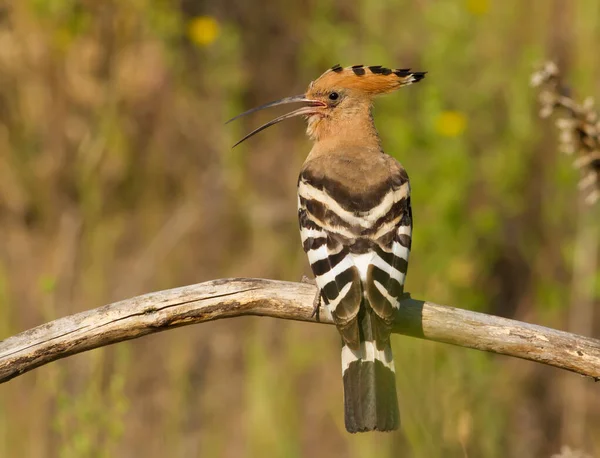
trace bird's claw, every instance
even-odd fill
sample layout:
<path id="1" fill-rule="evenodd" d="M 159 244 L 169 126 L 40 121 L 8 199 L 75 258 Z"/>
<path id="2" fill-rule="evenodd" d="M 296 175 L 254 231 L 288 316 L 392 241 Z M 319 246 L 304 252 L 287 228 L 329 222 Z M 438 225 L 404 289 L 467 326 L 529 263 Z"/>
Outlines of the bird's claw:
<path id="1" fill-rule="evenodd" d="M 313 303 L 313 310 L 311 314 L 311 318 L 316 317 L 316 321 L 319 321 L 319 312 L 321 304 L 321 291 L 317 286 L 317 292 L 314 298 Z M 316 280 L 303 275 L 300 282 L 308 284 L 316 285 Z"/>
<path id="2" fill-rule="evenodd" d="M 311 314 L 311 318 L 316 317 L 316 321 L 320 320 L 319 314 L 321 303 L 321 290 L 317 287 L 317 291 L 313 301 L 313 310 Z"/>
<path id="3" fill-rule="evenodd" d="M 316 285 L 316 280 L 305 275 L 303 275 L 301 279 L 301 283 Z"/>

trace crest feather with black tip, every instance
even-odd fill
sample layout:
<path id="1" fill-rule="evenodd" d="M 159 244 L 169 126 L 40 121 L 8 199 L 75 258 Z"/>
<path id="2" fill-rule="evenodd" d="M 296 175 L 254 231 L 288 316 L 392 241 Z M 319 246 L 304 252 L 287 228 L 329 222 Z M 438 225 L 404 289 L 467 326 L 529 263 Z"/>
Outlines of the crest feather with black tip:
<path id="1" fill-rule="evenodd" d="M 311 91 L 327 90 L 333 87 L 352 89 L 357 90 L 372 95 L 384 94 L 392 92 L 402 87 L 419 81 L 425 77 L 426 72 L 414 72 L 407 68 L 401 69 L 393 69 L 384 67 L 379 65 L 373 66 L 356 65 L 344 68 L 337 64 L 323 74 L 311 84 Z"/>

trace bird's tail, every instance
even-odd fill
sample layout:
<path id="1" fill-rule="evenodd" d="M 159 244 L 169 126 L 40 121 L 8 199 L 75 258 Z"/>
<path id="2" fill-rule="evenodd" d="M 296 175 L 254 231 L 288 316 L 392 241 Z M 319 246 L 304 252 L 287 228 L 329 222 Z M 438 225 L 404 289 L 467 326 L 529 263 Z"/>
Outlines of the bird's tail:
<path id="1" fill-rule="evenodd" d="M 344 393 L 345 421 L 346 429 L 351 433 L 375 430 L 382 431 L 391 431 L 399 428 L 400 422 L 395 382 L 395 374 L 391 348 L 388 340 L 383 350 L 378 350 L 375 341 L 362 341 L 358 350 L 353 350 L 345 344 L 342 349 L 342 364 Z"/>

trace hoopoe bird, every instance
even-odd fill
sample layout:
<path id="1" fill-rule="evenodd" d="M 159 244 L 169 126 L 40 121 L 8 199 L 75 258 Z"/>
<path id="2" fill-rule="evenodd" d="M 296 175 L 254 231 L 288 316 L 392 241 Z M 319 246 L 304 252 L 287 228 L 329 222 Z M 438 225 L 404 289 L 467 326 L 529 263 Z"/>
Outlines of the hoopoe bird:
<path id="1" fill-rule="evenodd" d="M 318 287 L 315 308 L 317 313 L 321 299 L 330 312 L 342 339 L 342 366 L 346 430 L 352 433 L 375 430 L 388 431 L 397 429 L 400 423 L 392 353 L 390 345 L 390 333 L 403 291 L 411 244 L 412 224 L 409 177 L 401 164 L 384 152 L 372 116 L 373 96 L 389 93 L 425 78 L 425 72 L 357 65 L 345 68 L 335 65 L 310 84 L 305 94 L 286 98 L 257 107 L 237 116 L 229 121 L 265 108 L 292 103 L 305 103 L 303 107 L 274 119 L 246 135 L 235 146 L 263 130 L 286 119 L 298 116 L 307 117 L 307 135 L 315 142 L 300 172 L 298 183 L 298 211 L 301 239 Z"/>

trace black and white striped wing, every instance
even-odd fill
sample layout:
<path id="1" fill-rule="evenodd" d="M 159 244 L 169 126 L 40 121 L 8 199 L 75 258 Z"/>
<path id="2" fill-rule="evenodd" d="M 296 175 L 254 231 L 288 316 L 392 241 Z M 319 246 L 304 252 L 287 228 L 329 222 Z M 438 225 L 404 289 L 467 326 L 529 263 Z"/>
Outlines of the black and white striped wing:
<path id="1" fill-rule="evenodd" d="M 376 316 L 372 323 L 374 337 L 378 349 L 382 350 L 388 342 L 393 322 L 400 305 L 400 299 L 403 293 L 411 244 L 412 226 L 412 213 L 410 205 L 409 189 L 407 185 L 405 196 L 399 198 L 390 211 L 389 218 L 397 222 L 391 231 L 375 242 L 374 253 L 367 271 L 366 291 L 369 303 Z"/>
<path id="2" fill-rule="evenodd" d="M 403 292 L 404 281 L 407 269 L 412 227 L 408 178 L 404 170 L 398 166 L 397 172 L 389 175 L 377 191 L 367 198 L 363 195 L 341 196 L 335 185 L 322 178 L 318 181 L 307 170 L 299 178 L 299 220 L 303 245 L 324 300 L 349 348 L 356 349 L 359 345 L 359 330 L 356 322 L 364 291 L 370 308 L 374 313 L 370 326 L 373 330 L 363 330 L 363 339 L 372 334 L 377 343 L 378 349 L 382 349 L 388 341 L 394 317 L 399 307 L 399 299 Z M 372 205 L 353 212 L 332 197 L 336 189 L 342 201 L 367 202 Z"/>
<path id="3" fill-rule="evenodd" d="M 358 349 L 360 345 L 359 329 L 356 325 L 356 318 L 359 312 L 363 294 L 359 272 L 354 263 L 348 246 L 343 245 L 334 232 L 324 229 L 311 214 L 306 207 L 315 204 L 308 200 L 299 196 L 299 219 L 301 239 L 317 284 L 321 291 L 322 299 L 332 313 L 336 325 L 347 345 L 354 349 Z"/>

